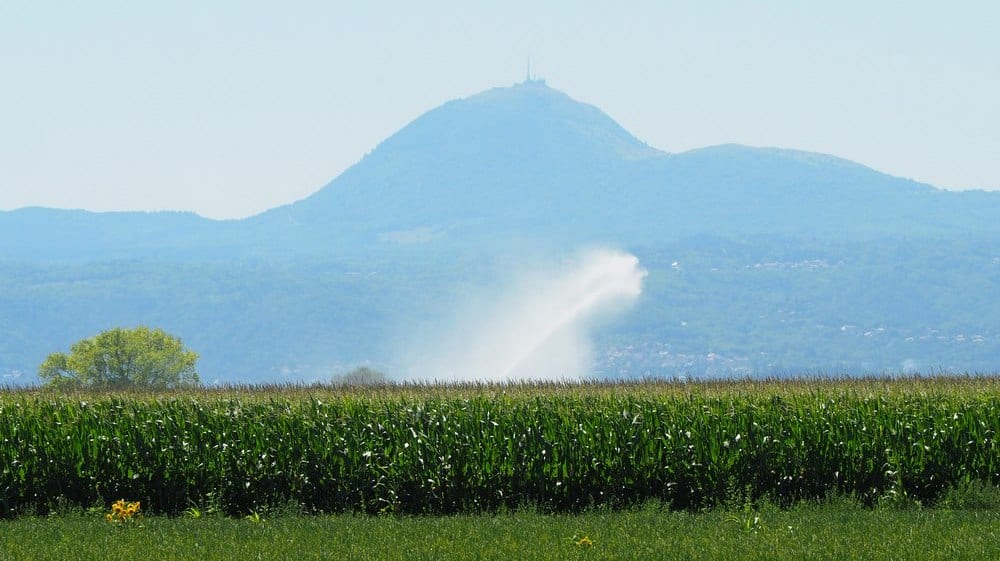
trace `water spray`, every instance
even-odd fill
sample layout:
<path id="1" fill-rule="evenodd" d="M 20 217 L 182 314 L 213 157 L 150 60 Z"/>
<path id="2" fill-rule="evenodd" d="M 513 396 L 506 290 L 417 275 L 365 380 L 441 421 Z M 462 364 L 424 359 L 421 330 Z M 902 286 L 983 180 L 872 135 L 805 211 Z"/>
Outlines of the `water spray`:
<path id="1" fill-rule="evenodd" d="M 546 274 L 530 273 L 525 276 L 528 280 L 493 298 L 495 304 L 486 310 L 476 309 L 468 310 L 453 329 L 448 331 L 437 345 L 429 345 L 433 353 L 412 367 L 411 378 L 444 381 L 497 381 L 578 379 L 588 374 L 592 366 L 590 331 L 602 320 L 629 307 L 641 293 L 643 280 L 647 273 L 634 255 L 610 250 L 596 250 L 583 253 L 566 265 Z"/>

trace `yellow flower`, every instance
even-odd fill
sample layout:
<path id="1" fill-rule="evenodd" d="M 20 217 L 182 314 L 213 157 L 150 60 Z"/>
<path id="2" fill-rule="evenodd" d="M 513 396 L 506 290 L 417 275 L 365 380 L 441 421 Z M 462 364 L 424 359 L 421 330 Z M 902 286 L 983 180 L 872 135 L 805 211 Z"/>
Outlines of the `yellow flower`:
<path id="1" fill-rule="evenodd" d="M 122 498 L 111 505 L 111 512 L 105 515 L 105 519 L 109 522 L 127 522 L 133 519 L 140 511 L 141 505 L 139 501 L 133 502 L 127 502 Z"/>
<path id="2" fill-rule="evenodd" d="M 593 546 L 593 543 L 591 539 L 587 536 L 583 536 L 583 537 L 575 543 L 579 546 L 585 546 L 589 547 Z"/>

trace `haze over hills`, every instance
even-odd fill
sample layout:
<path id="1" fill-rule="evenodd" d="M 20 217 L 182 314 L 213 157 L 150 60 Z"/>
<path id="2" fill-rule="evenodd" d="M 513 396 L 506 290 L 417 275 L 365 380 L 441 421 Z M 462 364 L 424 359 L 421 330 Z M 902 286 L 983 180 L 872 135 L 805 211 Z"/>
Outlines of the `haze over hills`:
<path id="1" fill-rule="evenodd" d="M 999 233 L 995 217 L 1000 210 L 1000 195 L 981 192 L 950 192 L 884 174 L 836 157 L 789 150 L 723 145 L 672 155 L 644 145 L 597 108 L 577 102 L 537 80 L 505 88 L 498 88 L 433 109 L 385 141 L 358 164 L 307 199 L 269 211 L 248 221 L 267 231 L 284 225 L 290 242 L 305 243 L 296 233 L 320 232 L 361 244 L 466 241 L 489 243 L 505 236 L 563 240 L 572 243 L 590 239 L 628 243 L 648 243 L 704 234 L 729 235 L 783 234 L 857 239 L 888 235 L 920 236 L 959 233 Z"/>
<path id="2" fill-rule="evenodd" d="M 241 221 L 213 221 L 188 213 L 98 213 L 34 208 L 0 213 L 0 318 L 0 372 L 31 372 L 48 353 L 108 326 L 147 323 L 172 329 L 201 354 L 207 379 L 272 379 L 280 372 L 309 379 L 344 365 L 366 361 L 389 366 L 400 333 L 445 310 L 456 286 L 472 287 L 496 275 L 499 256 L 525 248 L 555 256 L 589 244 L 632 249 L 650 270 L 649 289 L 632 314 L 601 336 L 602 372 L 622 375 L 745 372 L 768 373 L 784 368 L 871 370 L 900 369 L 907 359 L 918 365 L 975 370 L 1000 365 L 1000 315 L 994 302 L 1000 280 L 1000 192 L 952 192 L 885 174 L 836 157 L 791 150 L 722 145 L 672 155 L 645 145 L 597 108 L 579 102 L 535 79 L 447 103 L 417 118 L 312 196 Z M 946 323 L 949 339 L 970 345 L 937 350 Z M 831 342 L 830 333 L 849 334 L 858 328 L 863 339 Z M 932 331 L 933 345 L 903 347 Z M 720 356 L 740 358 L 725 366 Z"/>
<path id="3" fill-rule="evenodd" d="M 722 145 L 676 154 L 662 152 L 640 142 L 597 108 L 579 102 L 535 79 L 447 103 L 426 113 L 380 144 L 366 157 L 310 197 L 242 221 L 211 221 L 186 213 L 94 213 L 32 209 L 0 213 L 0 249 L 7 255 L 39 256 L 176 249 L 195 253 L 212 248 L 324 249 L 336 252 L 363 247 L 420 243 L 487 243 L 502 235 L 551 237 L 571 243 L 589 239 L 631 244 L 704 234 L 733 235 L 775 234 L 860 239 L 868 237 L 1000 233 L 1000 194 L 977 191 L 953 192 L 890 176 L 839 158 L 791 150 Z M 330 248 L 339 241 L 350 247 Z"/>

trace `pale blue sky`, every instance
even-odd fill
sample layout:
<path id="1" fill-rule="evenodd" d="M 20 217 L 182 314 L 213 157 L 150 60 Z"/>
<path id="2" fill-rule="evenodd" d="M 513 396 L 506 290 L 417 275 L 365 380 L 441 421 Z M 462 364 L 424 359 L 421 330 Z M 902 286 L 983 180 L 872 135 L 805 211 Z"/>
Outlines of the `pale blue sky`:
<path id="1" fill-rule="evenodd" d="M 649 145 L 672 152 L 728 142 L 802 149 L 845 157 L 889 173 L 951 188 L 1000 188 L 1000 1 L 680 2 L 472 2 L 174 1 L 170 2 L 3 0 L 0 10 L 0 210 L 32 205 L 99 210 L 142 209 L 192 210 L 216 218 L 241 217 L 307 196 L 358 160 L 376 144 L 424 112 L 448 100 L 522 80 L 528 55 L 535 73 L 574 98 L 598 106 Z"/>

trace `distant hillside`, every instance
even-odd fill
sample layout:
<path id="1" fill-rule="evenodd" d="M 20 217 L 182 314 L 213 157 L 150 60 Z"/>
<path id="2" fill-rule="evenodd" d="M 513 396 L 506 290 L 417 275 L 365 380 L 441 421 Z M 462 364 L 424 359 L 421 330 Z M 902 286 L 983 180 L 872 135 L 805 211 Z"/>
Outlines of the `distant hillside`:
<path id="1" fill-rule="evenodd" d="M 0 382 L 30 379 L 44 356 L 107 327 L 151 324 L 175 333 L 203 356 L 203 379 L 231 381 L 324 379 L 338 369 L 365 362 L 388 368 L 409 334 L 431 329 L 435 321 L 453 312 L 458 299 L 503 281 L 511 265 L 527 258 L 559 259 L 586 245 L 612 246 L 635 253 L 649 272 L 646 290 L 630 314 L 598 334 L 595 371 L 602 375 L 749 375 L 808 370 L 853 373 L 920 368 L 983 371 L 1000 365 L 1000 192 L 948 192 L 831 156 L 783 149 L 722 145 L 676 154 L 665 153 L 640 142 L 607 115 L 535 80 L 449 102 L 423 115 L 380 144 L 362 160 L 309 197 L 244 220 L 213 221 L 188 213 L 108 213 L 30 208 L 0 213 Z"/>
<path id="2" fill-rule="evenodd" d="M 591 239 L 638 243 L 707 234 L 744 235 L 778 234 L 860 239 L 876 236 L 915 236 L 969 233 L 1000 233 L 1000 193 L 950 192 L 884 174 L 836 157 L 789 150 L 723 145 L 677 154 L 662 153 L 637 140 L 600 110 L 578 102 L 540 82 L 532 81 L 453 101 L 427 113 L 378 146 L 370 155 L 312 196 L 249 220 L 251 228 L 271 235 L 280 228 L 284 243 L 342 239 L 360 245 L 486 243 L 505 236 L 574 242 Z"/>
<path id="3" fill-rule="evenodd" d="M 578 102 L 540 81 L 530 81 L 447 103 L 421 116 L 389 138 L 358 163 L 308 198 L 242 221 L 215 222 L 187 213 L 97 213 L 28 209 L 0 213 L 0 257 L 18 255 L 38 259 L 64 255 L 133 256 L 147 252 L 184 254 L 358 252 L 418 246 L 443 248 L 502 243 L 505 238 L 572 245 L 586 239 L 638 245 L 698 235 L 787 235 L 852 239 L 1000 233 L 1000 193 L 948 191 L 886 175 L 840 158 L 790 150 L 723 145 L 671 155 L 643 144 L 597 108 Z"/>
<path id="4" fill-rule="evenodd" d="M 67 210 L 33 207 L 0 213 L 0 259 L 24 259 L 34 261 L 73 259 L 159 257 L 187 257 L 204 254 L 214 248 L 224 247 L 231 251 L 239 244 L 234 236 L 236 224 L 212 221 L 189 212 L 118 212 L 98 213 L 80 210 Z"/>

